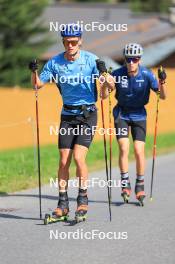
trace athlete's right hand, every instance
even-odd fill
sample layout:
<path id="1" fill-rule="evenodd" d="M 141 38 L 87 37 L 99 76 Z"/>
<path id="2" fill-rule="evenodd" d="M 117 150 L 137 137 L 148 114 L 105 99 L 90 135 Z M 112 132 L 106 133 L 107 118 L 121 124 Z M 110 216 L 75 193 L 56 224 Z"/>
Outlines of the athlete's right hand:
<path id="1" fill-rule="evenodd" d="M 32 60 L 29 64 L 28 66 L 30 70 L 34 73 L 38 68 L 38 63 L 36 59 L 34 60 Z"/>
<path id="2" fill-rule="evenodd" d="M 96 62 L 97 68 L 99 71 L 100 75 L 107 72 L 107 68 L 106 67 L 105 62 L 99 59 L 97 59 Z"/>

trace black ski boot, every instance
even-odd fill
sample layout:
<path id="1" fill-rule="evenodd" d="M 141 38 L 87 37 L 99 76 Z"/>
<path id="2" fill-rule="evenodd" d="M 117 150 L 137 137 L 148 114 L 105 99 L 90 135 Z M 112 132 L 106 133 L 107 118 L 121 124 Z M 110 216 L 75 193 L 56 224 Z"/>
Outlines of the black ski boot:
<path id="1" fill-rule="evenodd" d="M 88 203 L 87 190 L 79 189 L 79 193 L 77 199 L 77 209 L 75 213 L 75 219 L 77 223 L 81 222 L 86 220 L 87 216 L 88 207 Z"/>
<path id="2" fill-rule="evenodd" d="M 136 198 L 139 202 L 140 207 L 141 206 L 144 206 L 144 202 L 143 201 L 145 197 L 144 186 L 144 177 L 142 176 L 138 176 L 136 180 L 135 190 Z"/>
<path id="3" fill-rule="evenodd" d="M 47 225 L 47 224 L 62 221 L 67 221 L 69 216 L 68 217 L 69 209 L 69 204 L 67 192 L 61 193 L 60 191 L 59 195 L 59 199 L 57 207 L 52 214 L 53 215 L 47 214 L 45 215 L 44 224 Z"/>

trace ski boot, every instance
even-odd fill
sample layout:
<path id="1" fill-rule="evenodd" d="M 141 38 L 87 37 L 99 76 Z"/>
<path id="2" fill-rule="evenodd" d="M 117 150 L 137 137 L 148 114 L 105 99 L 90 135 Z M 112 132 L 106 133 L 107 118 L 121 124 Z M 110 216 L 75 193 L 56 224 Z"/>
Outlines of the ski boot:
<path id="1" fill-rule="evenodd" d="M 77 199 L 77 209 L 75 213 L 75 219 L 77 223 L 81 222 L 86 220 L 87 216 L 88 207 L 88 203 L 87 190 L 80 189 L 79 192 Z"/>
<path id="2" fill-rule="evenodd" d="M 140 206 L 144 206 L 144 202 L 143 201 L 145 197 L 144 186 L 144 182 L 143 178 L 142 180 L 138 180 L 137 178 L 135 188 L 136 199 L 138 200 Z"/>
<path id="3" fill-rule="evenodd" d="M 60 193 L 59 196 L 58 206 L 57 207 L 52 214 L 53 215 L 47 214 L 45 215 L 44 224 L 46 225 L 50 223 L 53 223 L 63 221 L 67 221 L 69 216 L 68 217 L 69 209 L 69 205 L 67 193 Z"/>

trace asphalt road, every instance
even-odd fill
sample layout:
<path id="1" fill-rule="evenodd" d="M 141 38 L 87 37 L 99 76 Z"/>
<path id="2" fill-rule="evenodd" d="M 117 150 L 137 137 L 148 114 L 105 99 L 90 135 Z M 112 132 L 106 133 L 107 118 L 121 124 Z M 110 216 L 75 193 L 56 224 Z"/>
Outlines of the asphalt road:
<path id="1" fill-rule="evenodd" d="M 62 263 L 67 264 L 71 263 L 84 264 L 104 264 L 108 263 L 115 264 L 124 264 L 128 263 L 133 264 L 175 264 L 175 208 L 174 204 L 175 198 L 175 165 L 175 153 L 165 156 L 159 157 L 156 161 L 153 202 L 150 203 L 149 196 L 145 199 L 145 207 L 139 207 L 133 193 L 129 204 L 124 205 L 120 195 L 120 188 L 116 187 L 112 189 L 112 222 L 109 221 L 107 194 L 106 188 L 100 188 L 98 184 L 93 187 L 89 188 L 89 210 L 87 222 L 75 224 L 74 220 L 74 212 L 76 208 L 76 201 L 77 189 L 73 187 L 69 189 L 70 204 L 70 220 L 66 223 L 57 223 L 50 225 L 44 226 L 43 221 L 39 220 L 37 189 L 29 190 L 0 197 L 0 259 L 2 264 L 29 264 L 47 264 Z M 56 207 L 57 201 L 57 190 L 55 187 L 45 186 L 42 189 L 42 202 L 43 214 L 50 212 Z M 151 160 L 148 160 L 145 179 L 146 191 L 149 195 L 151 173 Z M 130 175 L 132 187 L 134 187 L 135 177 L 135 166 L 133 162 L 130 165 Z M 95 173 L 91 174 L 91 178 L 105 179 L 105 171 L 100 171 Z M 117 184 L 120 177 L 118 169 L 113 169 L 113 178 L 116 178 Z"/>

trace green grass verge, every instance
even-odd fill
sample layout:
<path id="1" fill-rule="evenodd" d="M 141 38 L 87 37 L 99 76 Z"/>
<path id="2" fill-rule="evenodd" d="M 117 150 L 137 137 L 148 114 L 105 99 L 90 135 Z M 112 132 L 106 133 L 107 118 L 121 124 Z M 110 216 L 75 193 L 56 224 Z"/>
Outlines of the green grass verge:
<path id="1" fill-rule="evenodd" d="M 38 186 L 37 167 L 37 156 L 36 149 L 32 147 L 29 148 L 24 148 L 12 150 L 4 151 L 0 151 L 0 194 L 11 192 Z M 48 184 L 50 178 L 57 178 L 57 173 L 58 163 L 59 157 L 57 147 L 56 145 L 50 145 L 46 146 L 41 146 L 41 166 L 42 184 Z M 90 171 L 101 169 L 105 167 L 104 158 L 103 142 L 102 141 L 98 142 L 94 142 L 91 146 L 87 158 L 88 167 Z M 175 151 L 175 133 L 158 135 L 157 146 L 157 153 L 158 155 Z M 152 156 L 153 136 L 149 136 L 148 135 L 146 145 L 146 157 Z M 117 166 L 118 154 L 118 149 L 116 140 L 114 138 L 113 143 L 113 166 Z M 75 177 L 75 165 L 73 162 L 71 166 L 70 173 L 71 177 Z M 129 159 L 132 160 L 134 157 L 133 153 L 133 149 L 131 146 Z"/>

